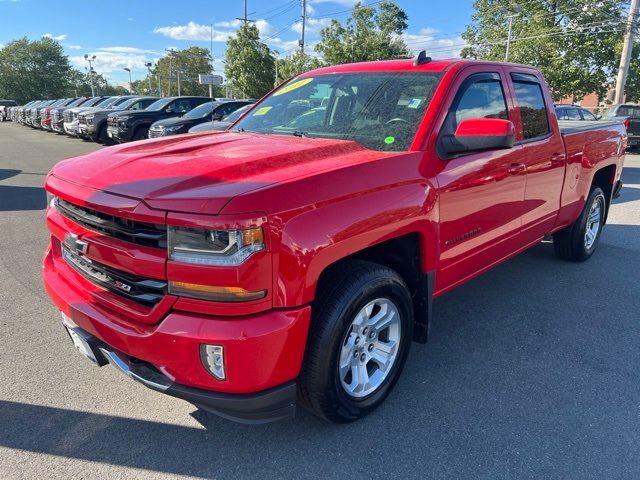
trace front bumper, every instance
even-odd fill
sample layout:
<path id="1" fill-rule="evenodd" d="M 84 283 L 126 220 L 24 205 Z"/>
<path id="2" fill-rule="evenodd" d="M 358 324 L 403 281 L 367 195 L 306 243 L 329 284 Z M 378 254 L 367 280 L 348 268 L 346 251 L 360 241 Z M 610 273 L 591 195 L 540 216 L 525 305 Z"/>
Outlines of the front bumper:
<path id="1" fill-rule="evenodd" d="M 158 324 L 148 325 L 125 318 L 101 304 L 81 278 L 71 280 L 60 272 L 65 267 L 49 248 L 43 261 L 43 277 L 46 290 L 58 308 L 80 328 L 96 339 L 107 352 L 113 352 L 115 356 L 103 352 L 104 357 L 134 379 L 142 381 L 126 371 L 134 364 L 137 376 L 155 382 L 164 387 L 154 389 L 185 400 L 227 418 L 247 422 L 262 422 L 276 420 L 292 414 L 295 409 L 295 381 L 301 368 L 310 320 L 310 306 L 289 310 L 272 310 L 264 313 L 241 317 L 216 317 L 171 310 Z M 201 344 L 223 345 L 225 354 L 226 380 L 221 381 L 213 377 L 203 365 L 200 358 Z M 145 376 L 139 372 L 139 365 L 146 365 Z M 128 360 L 129 367 L 121 368 Z"/>
<path id="2" fill-rule="evenodd" d="M 79 124 L 78 129 L 78 135 L 82 137 L 88 137 L 92 136 L 95 132 L 95 128 L 93 125 L 85 124 Z"/>
<path id="3" fill-rule="evenodd" d="M 130 134 L 129 130 L 123 130 L 118 127 L 112 126 L 108 126 L 107 131 L 107 136 L 118 143 L 122 143 L 130 141 Z"/>
<path id="4" fill-rule="evenodd" d="M 78 120 L 73 122 L 65 123 L 63 124 L 64 130 L 67 135 L 74 136 L 78 136 L 79 126 Z"/>

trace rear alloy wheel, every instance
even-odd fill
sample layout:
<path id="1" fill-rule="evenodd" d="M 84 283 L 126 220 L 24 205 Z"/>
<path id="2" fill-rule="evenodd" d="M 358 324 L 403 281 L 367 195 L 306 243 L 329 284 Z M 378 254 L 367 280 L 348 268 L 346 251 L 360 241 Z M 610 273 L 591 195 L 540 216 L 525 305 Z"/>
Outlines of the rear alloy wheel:
<path id="1" fill-rule="evenodd" d="M 410 293 L 402 278 L 394 271 L 384 266 L 359 260 L 346 261 L 326 275 L 318 289 L 317 297 L 312 307 L 312 317 L 305 359 L 299 378 L 299 391 L 301 403 L 323 418 L 338 423 L 350 422 L 366 415 L 379 406 L 390 392 L 401 374 L 409 349 L 413 333 L 413 313 Z"/>
<path id="2" fill-rule="evenodd" d="M 558 232 L 553 235 L 554 249 L 557 256 L 562 259 L 579 262 L 589 259 L 595 251 L 598 245 L 606 217 L 607 207 L 607 203 L 603 191 L 598 187 L 593 187 L 587 200 L 580 216 L 572 225 Z"/>
<path id="3" fill-rule="evenodd" d="M 104 144 L 102 145 L 109 146 L 115 144 L 115 142 L 108 136 L 107 129 L 107 124 L 102 124 L 99 129 L 97 138 L 98 142 Z"/>

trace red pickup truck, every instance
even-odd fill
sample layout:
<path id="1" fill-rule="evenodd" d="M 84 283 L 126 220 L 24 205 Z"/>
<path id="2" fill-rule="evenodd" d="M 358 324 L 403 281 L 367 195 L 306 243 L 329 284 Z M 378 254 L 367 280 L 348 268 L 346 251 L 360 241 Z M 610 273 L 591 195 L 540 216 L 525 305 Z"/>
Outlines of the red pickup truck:
<path id="1" fill-rule="evenodd" d="M 183 399 L 224 417 L 252 424 L 292 416 L 298 402 L 329 421 L 346 422 L 360 418 L 380 405 L 400 376 L 411 342 L 427 341 L 433 299 L 552 235 L 556 253 L 563 259 L 582 262 L 595 253 L 612 199 L 618 193 L 626 143 L 624 126 L 615 122 L 581 122 L 559 126 L 544 78 L 536 69 L 521 65 L 462 60 L 432 61 L 422 53 L 416 59 L 372 62 L 328 67 L 304 73 L 272 91 L 225 132 L 184 135 L 117 146 L 57 163 L 45 181 L 50 200 L 45 218 L 52 237 L 44 258 L 43 280 L 76 347 L 99 366 L 110 363 L 147 387 Z"/>

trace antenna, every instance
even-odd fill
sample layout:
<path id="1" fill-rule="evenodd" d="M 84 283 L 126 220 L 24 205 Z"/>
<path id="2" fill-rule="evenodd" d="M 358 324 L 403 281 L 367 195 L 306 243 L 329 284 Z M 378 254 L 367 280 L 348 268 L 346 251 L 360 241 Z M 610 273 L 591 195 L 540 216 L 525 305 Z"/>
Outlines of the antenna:
<path id="1" fill-rule="evenodd" d="M 428 63 L 432 61 L 432 58 L 426 55 L 426 51 L 422 49 L 414 59 L 413 65 L 416 66 L 422 65 Z"/>

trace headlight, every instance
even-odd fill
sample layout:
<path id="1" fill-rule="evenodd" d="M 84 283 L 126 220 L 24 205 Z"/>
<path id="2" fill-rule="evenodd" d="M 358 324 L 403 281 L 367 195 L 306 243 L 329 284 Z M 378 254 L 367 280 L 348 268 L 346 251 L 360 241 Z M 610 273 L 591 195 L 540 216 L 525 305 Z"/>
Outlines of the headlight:
<path id="1" fill-rule="evenodd" d="M 210 230 L 191 228 L 174 227 L 170 226 L 168 230 L 168 240 L 169 258 L 176 261 L 201 265 L 220 266 L 238 266 L 254 253 L 265 249 L 263 231 L 261 227 L 241 230 Z"/>
<path id="2" fill-rule="evenodd" d="M 171 126 L 165 127 L 161 130 L 165 133 L 171 133 L 180 130 L 182 127 L 182 125 L 177 125 L 175 126 Z"/>
<path id="3" fill-rule="evenodd" d="M 93 119 L 95 115 L 93 114 L 89 115 L 84 116 L 84 120 L 85 120 L 87 124 L 91 124 L 93 123 Z"/>
<path id="4" fill-rule="evenodd" d="M 46 190 L 46 195 L 47 205 L 46 207 L 47 209 L 56 207 L 55 206 L 56 198 L 56 196 L 51 193 L 47 191 Z"/>

